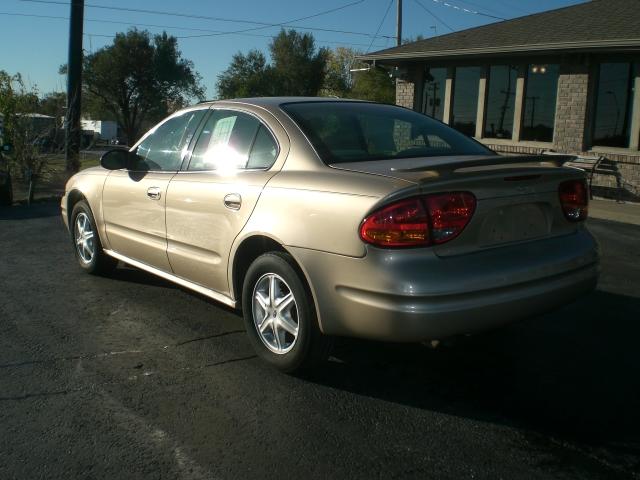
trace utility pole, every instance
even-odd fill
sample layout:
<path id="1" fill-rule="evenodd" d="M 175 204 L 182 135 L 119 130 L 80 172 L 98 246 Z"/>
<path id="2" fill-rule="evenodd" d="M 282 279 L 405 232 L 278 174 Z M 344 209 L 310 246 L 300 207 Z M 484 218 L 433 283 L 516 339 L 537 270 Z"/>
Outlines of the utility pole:
<path id="1" fill-rule="evenodd" d="M 402 0 L 397 0 L 397 31 L 396 36 L 397 46 L 400 46 L 402 43 Z"/>
<path id="2" fill-rule="evenodd" d="M 84 0 L 71 0 L 69 46 L 67 76 L 67 108 L 65 120 L 65 157 L 66 169 L 68 173 L 76 173 L 80 167 L 79 155 L 81 143 L 81 128 L 80 124 L 81 112 L 82 66 L 82 55 Z"/>

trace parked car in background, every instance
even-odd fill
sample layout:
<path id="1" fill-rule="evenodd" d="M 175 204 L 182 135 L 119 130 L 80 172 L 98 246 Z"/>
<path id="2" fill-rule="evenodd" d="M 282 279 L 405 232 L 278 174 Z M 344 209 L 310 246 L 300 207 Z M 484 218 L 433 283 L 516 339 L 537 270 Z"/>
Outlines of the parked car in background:
<path id="1" fill-rule="evenodd" d="M 2 151 L 0 151 L 0 205 L 11 205 L 13 202 L 12 179 L 11 178 L 9 167 L 7 160 L 3 157 Z"/>
<path id="2" fill-rule="evenodd" d="M 247 332 L 260 357 L 284 371 L 294 371 L 327 357 L 331 336 L 349 336 L 392 341 L 414 342 L 482 331 L 559 308 L 595 288 L 598 275 L 598 249 L 585 224 L 589 197 L 583 171 L 564 167 L 547 157 L 501 157 L 472 139 L 431 118 L 400 107 L 367 102 L 310 98 L 266 98 L 204 103 L 176 112 L 151 130 L 129 150 L 107 151 L 98 167 L 84 170 L 69 180 L 61 205 L 80 266 L 89 273 L 107 273 L 120 260 L 242 310 Z"/>

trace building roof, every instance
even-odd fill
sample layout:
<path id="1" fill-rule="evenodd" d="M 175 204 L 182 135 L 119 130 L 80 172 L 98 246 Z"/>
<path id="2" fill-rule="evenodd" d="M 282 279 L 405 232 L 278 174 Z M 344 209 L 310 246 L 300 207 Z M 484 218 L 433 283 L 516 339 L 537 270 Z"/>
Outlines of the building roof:
<path id="1" fill-rule="evenodd" d="M 30 118 L 38 118 L 51 119 L 55 119 L 55 117 L 47 115 L 36 113 L 28 113 L 20 114 L 20 113 L 16 115 L 27 117 Z"/>
<path id="2" fill-rule="evenodd" d="M 623 50 L 640 50 L 640 0 L 595 0 L 585 3 L 499 22 L 414 42 L 364 55 L 358 58 L 366 61 L 403 60 L 452 57 L 510 53 L 539 53 L 553 51 L 569 52 L 574 51 Z"/>

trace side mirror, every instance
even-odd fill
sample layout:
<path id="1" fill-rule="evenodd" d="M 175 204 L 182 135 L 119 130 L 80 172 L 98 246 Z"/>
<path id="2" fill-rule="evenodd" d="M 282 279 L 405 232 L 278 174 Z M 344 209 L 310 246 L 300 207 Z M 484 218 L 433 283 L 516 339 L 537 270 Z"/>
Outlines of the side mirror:
<path id="1" fill-rule="evenodd" d="M 103 154 L 100 160 L 100 163 L 102 167 L 108 170 L 115 170 L 124 169 L 129 167 L 131 153 L 127 150 L 121 149 L 113 149 Z"/>

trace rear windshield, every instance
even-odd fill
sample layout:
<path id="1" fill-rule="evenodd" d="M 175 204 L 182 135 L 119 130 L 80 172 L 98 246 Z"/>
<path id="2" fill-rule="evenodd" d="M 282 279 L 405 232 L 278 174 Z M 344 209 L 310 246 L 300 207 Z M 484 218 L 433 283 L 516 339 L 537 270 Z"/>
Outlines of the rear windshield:
<path id="1" fill-rule="evenodd" d="M 328 102 L 303 102 L 283 104 L 281 108 L 298 124 L 325 163 L 329 164 L 364 161 L 457 155 L 485 155 L 494 153 L 477 142 L 449 127 L 427 116 L 397 106 L 360 102 Z"/>

